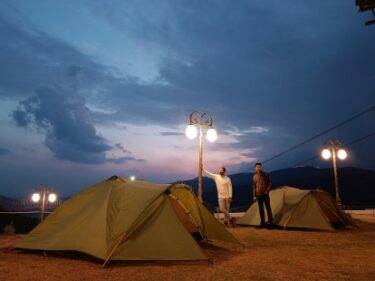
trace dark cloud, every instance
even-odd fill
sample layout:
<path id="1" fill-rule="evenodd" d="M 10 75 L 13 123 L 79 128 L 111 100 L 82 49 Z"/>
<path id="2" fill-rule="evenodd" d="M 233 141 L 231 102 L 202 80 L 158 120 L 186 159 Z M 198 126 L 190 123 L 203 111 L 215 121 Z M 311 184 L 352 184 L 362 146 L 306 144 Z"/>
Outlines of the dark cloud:
<path id="1" fill-rule="evenodd" d="M 28 21 L 26 17 L 8 5 L 2 4 L 0 7 L 0 35 L 2 39 L 0 42 L 0 59 L 2 66 L 0 69 L 0 97 L 16 99 L 32 96 L 36 90 L 42 86 L 54 84 L 58 85 L 70 91 L 77 91 L 81 94 L 95 98 L 93 91 L 104 87 L 105 84 L 110 84 L 116 75 L 116 69 L 98 64 L 90 57 L 84 54 L 69 44 L 47 34 L 35 27 L 33 23 Z"/>
<path id="2" fill-rule="evenodd" d="M 0 71 L 0 97 L 18 100 L 32 97 L 37 89 L 46 86 L 57 85 L 66 91 L 86 97 L 90 103 L 116 113 L 110 114 L 93 113 L 94 121 L 98 123 L 103 122 L 124 121 L 135 124 L 154 124 L 174 126 L 176 121 L 184 117 L 186 111 L 176 106 L 171 98 L 174 94 L 173 88 L 160 85 L 148 85 L 140 82 L 134 77 L 124 77 L 116 68 L 99 64 L 91 57 L 84 54 L 69 44 L 47 34 L 36 27 L 17 11 L 8 7 L 0 5 L 0 35 L 2 39 L 0 43 L 0 60 L 2 64 Z M 22 122 L 23 116 L 19 116 L 18 121 Z M 170 98 L 170 105 L 164 102 Z"/>
<path id="3" fill-rule="evenodd" d="M 90 121 L 89 110 L 85 106 L 84 99 L 80 96 L 67 93 L 60 89 L 56 88 L 43 88 L 38 91 L 36 96 L 27 99 L 19 103 L 19 107 L 14 111 L 12 115 L 18 126 L 25 127 L 34 127 L 46 131 L 46 138 L 45 143 L 50 150 L 60 159 L 84 163 L 102 163 L 106 161 L 105 152 L 113 148 L 107 144 L 104 138 L 98 135 L 94 127 Z"/>
<path id="4" fill-rule="evenodd" d="M 117 143 L 116 145 L 115 143 L 115 147 L 125 153 L 131 153 L 126 149 L 125 149 L 123 145 L 121 143 Z"/>
<path id="5" fill-rule="evenodd" d="M 193 109 L 207 110 L 214 115 L 217 126 L 226 133 L 234 126 L 242 132 L 253 126 L 269 127 L 269 133 L 256 135 L 246 134 L 236 137 L 239 142 L 228 146 L 239 149 L 258 148 L 253 155 L 260 160 L 265 160 L 367 108 L 375 103 L 375 97 L 372 84 L 375 78 L 375 58 L 372 54 L 375 47 L 375 39 L 370 29 L 365 27 L 353 4 L 345 1 L 314 1 L 308 3 L 291 0 L 267 2 L 267 6 L 254 1 L 204 1 L 159 1 L 150 6 L 144 1 L 130 2 L 115 1 L 105 7 L 96 1 L 91 11 L 98 17 L 110 23 L 120 31 L 156 45 L 174 55 L 166 56 L 159 65 L 160 77 L 167 85 L 137 89 L 151 100 L 158 96 L 158 104 L 170 104 L 179 110 L 179 121 Z M 327 138 L 340 138 L 344 143 L 370 132 L 375 116 L 368 113 L 367 118 L 360 118 L 294 151 L 268 163 L 270 169 L 288 166 L 319 153 L 319 149 Z M 352 158 L 350 163 L 374 168 L 371 158 L 363 157 L 362 161 Z M 156 107 L 149 116 L 167 117 L 171 111 Z M 369 148 L 370 139 L 355 149 L 358 155 L 364 155 Z M 165 117 L 164 122 L 171 122 Z"/>
<path id="6" fill-rule="evenodd" d="M 375 101 L 369 86 L 375 77 L 375 58 L 369 55 L 375 46 L 375 40 L 356 18 L 355 7 L 341 1 L 330 2 L 320 1 L 306 3 L 290 0 L 286 2 L 274 1 L 265 5 L 252 1 L 223 1 L 219 3 L 215 1 L 181 1 L 159 1 L 151 5 L 142 1 L 114 1 L 109 5 L 102 5 L 99 1 L 92 5 L 92 11 L 99 18 L 108 22 L 125 34 L 129 33 L 150 44 L 155 44 L 173 55 L 165 57 L 159 66 L 161 80 L 168 82 L 166 86 L 136 87 L 139 94 L 149 100 L 141 105 L 148 113 L 146 118 L 172 123 L 167 117 L 171 114 L 170 108 L 179 110 L 179 120 L 192 109 L 209 108 L 210 112 L 220 117 L 221 126 L 234 125 L 242 129 L 261 123 L 268 127 L 279 125 L 295 137 L 302 136 L 312 130 L 319 130 L 324 119 L 332 119 L 332 107 L 339 99 L 341 103 L 351 103 L 352 107 L 335 107 L 337 116 L 350 114 Z M 129 115 L 130 110 L 119 114 L 115 116 L 119 118 Z M 153 109 L 147 107 L 150 101 L 156 102 Z M 353 101 L 354 91 L 358 97 Z M 140 110 L 136 105 L 132 110 Z M 297 120 L 296 116 L 306 116 Z M 121 98 L 117 96 L 112 101 Z M 134 97 L 135 102 L 140 98 Z"/>
<path id="7" fill-rule="evenodd" d="M 0 156 L 4 156 L 12 154 L 11 153 L 11 151 L 5 148 L 0 147 Z"/>

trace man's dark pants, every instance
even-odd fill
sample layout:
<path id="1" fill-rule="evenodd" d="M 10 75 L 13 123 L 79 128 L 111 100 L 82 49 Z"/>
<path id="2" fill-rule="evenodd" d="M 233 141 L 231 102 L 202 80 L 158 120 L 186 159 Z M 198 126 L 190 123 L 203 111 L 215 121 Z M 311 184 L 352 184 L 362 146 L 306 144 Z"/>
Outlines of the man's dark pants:
<path id="1" fill-rule="evenodd" d="M 265 225 L 264 210 L 263 204 L 264 205 L 265 205 L 267 213 L 268 219 L 268 223 L 272 225 L 273 223 L 273 219 L 272 212 L 270 204 L 270 199 L 269 194 L 261 194 L 263 195 L 258 195 L 256 196 L 258 204 L 260 217 L 261 221 L 261 225 Z"/>

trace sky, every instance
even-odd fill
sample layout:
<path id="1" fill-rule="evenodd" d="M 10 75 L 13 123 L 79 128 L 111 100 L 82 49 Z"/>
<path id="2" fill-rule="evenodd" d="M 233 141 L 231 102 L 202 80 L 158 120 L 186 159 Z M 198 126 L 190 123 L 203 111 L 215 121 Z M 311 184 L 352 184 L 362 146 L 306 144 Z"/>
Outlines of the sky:
<path id="1" fill-rule="evenodd" d="M 363 24 L 372 17 L 370 13 L 359 13 L 354 0 L 309 1 L 285 0 L 257 1 L 207 0 L 203 1 L 81 0 L 54 1 L 2 0 L 0 7 L 0 195 L 24 197 L 40 185 L 50 186 L 63 196 L 69 196 L 88 186 L 114 175 L 134 176 L 158 183 L 196 178 L 198 167 L 198 140 L 189 140 L 184 134 L 192 111 L 211 114 L 219 139 L 215 143 L 204 142 L 204 168 L 214 172 L 224 165 L 229 174 L 250 171 L 255 162 L 265 160 L 375 105 L 375 27 Z M 307 159 L 318 157 L 303 164 L 318 167 L 330 167 L 330 163 L 317 156 L 328 139 L 339 139 L 344 145 L 375 131 L 375 110 L 365 114 L 264 165 L 266 171 L 288 168 Z M 375 170 L 374 149 L 375 137 L 370 137 L 347 148 L 350 157 L 338 166 L 351 166 Z"/>

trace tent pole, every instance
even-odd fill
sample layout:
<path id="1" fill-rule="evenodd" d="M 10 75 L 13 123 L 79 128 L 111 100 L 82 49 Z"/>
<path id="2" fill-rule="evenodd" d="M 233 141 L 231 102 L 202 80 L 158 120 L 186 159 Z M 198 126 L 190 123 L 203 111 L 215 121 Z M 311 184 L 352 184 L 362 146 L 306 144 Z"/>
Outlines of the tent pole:
<path id="1" fill-rule="evenodd" d="M 102 265 L 103 269 L 106 266 L 109 261 L 109 260 L 112 256 L 117 248 L 118 248 L 119 244 L 127 240 L 128 237 L 125 232 L 117 241 L 115 245 L 112 249 L 110 253 L 105 261 Z"/>

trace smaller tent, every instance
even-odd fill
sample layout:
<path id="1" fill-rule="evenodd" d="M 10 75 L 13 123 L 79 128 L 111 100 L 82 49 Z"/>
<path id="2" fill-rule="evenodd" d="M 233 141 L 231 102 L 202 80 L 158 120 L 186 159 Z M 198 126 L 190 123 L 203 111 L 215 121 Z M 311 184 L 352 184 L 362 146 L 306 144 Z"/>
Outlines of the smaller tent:
<path id="1" fill-rule="evenodd" d="M 75 251 L 84 253 L 100 259 L 106 262 L 110 260 L 203 260 L 208 258 L 203 252 L 194 237 L 205 239 L 217 240 L 241 244 L 222 224 L 217 221 L 207 209 L 197 200 L 190 187 L 183 184 L 155 184 L 141 180 L 132 181 L 127 178 L 114 176 L 106 180 L 85 189 L 66 201 L 25 237 L 19 241 L 16 247 L 22 249 L 52 251 Z"/>
<path id="2" fill-rule="evenodd" d="M 329 231 L 334 231 L 334 227 L 350 225 L 355 226 L 355 223 L 343 212 L 339 209 L 334 200 L 328 193 L 320 189 L 310 190 L 304 190 L 292 187 L 286 186 L 270 191 L 270 197 L 271 207 L 273 215 L 274 224 L 284 228 L 301 228 L 322 230 Z M 259 208 L 257 202 L 254 202 L 246 212 L 237 222 L 240 225 L 246 225 L 255 226 L 260 224 Z M 266 211 L 265 215 L 267 219 Z"/>

